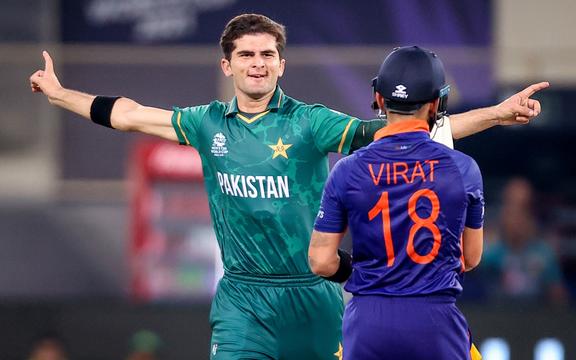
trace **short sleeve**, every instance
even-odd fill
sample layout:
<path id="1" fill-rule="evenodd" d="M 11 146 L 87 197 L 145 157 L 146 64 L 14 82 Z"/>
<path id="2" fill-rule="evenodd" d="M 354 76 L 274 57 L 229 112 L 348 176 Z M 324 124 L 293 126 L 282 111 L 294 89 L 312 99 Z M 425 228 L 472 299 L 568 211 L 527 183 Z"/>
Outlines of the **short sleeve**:
<path id="1" fill-rule="evenodd" d="M 484 216 L 484 210 L 485 204 L 483 190 L 483 183 L 480 170 L 476 162 L 472 158 L 468 157 L 468 164 L 463 173 L 465 187 L 467 202 L 467 209 L 465 225 L 467 228 L 478 229 L 483 226 Z"/>
<path id="2" fill-rule="evenodd" d="M 318 231 L 332 233 L 341 233 L 345 231 L 347 227 L 347 212 L 343 202 L 341 199 L 341 195 L 344 191 L 343 186 L 344 185 L 343 168 L 342 164 L 344 159 L 337 162 L 329 176 L 324 189 L 320 208 L 315 221 L 314 229 Z"/>
<path id="3" fill-rule="evenodd" d="M 344 154 L 348 154 L 350 150 L 350 146 L 355 132 L 359 124 L 359 120 L 342 113 L 330 109 L 322 105 L 311 105 L 308 110 L 308 114 L 315 143 L 319 150 L 323 153 L 335 152 Z"/>
<path id="4" fill-rule="evenodd" d="M 172 120 L 172 125 L 178 137 L 179 143 L 182 145 L 189 145 L 198 148 L 200 124 L 207 113 L 210 105 L 201 105 L 203 106 L 198 106 L 183 108 L 174 107 L 171 122 Z"/>

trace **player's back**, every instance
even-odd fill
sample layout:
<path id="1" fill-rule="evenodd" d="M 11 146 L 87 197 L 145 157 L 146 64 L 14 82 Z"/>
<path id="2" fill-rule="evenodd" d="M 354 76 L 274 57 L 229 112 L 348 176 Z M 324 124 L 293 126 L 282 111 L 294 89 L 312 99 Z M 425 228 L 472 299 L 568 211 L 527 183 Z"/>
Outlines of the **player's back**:
<path id="1" fill-rule="evenodd" d="M 343 174 L 339 193 L 346 208 L 350 230 L 353 240 L 354 271 L 345 288 L 355 294 L 376 294 L 394 296 L 424 295 L 434 293 L 456 295 L 462 291 L 459 278 L 462 268 L 461 234 L 465 225 L 468 197 L 474 196 L 475 182 L 481 181 L 477 165 L 470 157 L 430 140 L 427 131 L 414 131 L 394 134 L 378 140 L 342 162 L 334 175 Z"/>

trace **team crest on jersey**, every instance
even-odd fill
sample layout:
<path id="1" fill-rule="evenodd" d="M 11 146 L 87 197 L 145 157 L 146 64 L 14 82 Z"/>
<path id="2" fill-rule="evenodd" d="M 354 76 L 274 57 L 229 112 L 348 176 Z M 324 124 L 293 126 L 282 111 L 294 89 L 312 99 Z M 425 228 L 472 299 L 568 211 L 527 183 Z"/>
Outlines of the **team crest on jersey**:
<path id="1" fill-rule="evenodd" d="M 291 144 L 284 144 L 282 140 L 282 138 L 278 138 L 278 140 L 276 144 L 272 145 L 268 145 L 274 152 L 273 151 L 272 159 L 274 159 L 279 156 L 281 156 L 287 159 L 288 159 L 288 155 L 286 151 L 287 150 L 293 145 Z"/>
<path id="2" fill-rule="evenodd" d="M 214 135 L 213 141 L 211 149 L 212 155 L 220 157 L 225 155 L 229 152 L 226 146 L 227 139 L 226 139 L 225 135 L 220 132 Z"/>

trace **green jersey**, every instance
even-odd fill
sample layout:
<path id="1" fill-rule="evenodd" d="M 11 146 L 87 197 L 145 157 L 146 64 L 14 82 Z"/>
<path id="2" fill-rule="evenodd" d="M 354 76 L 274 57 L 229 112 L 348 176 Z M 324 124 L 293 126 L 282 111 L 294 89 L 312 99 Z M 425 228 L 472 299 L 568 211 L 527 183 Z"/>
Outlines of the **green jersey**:
<path id="1" fill-rule="evenodd" d="M 294 275 L 310 273 L 307 258 L 309 241 L 315 217 L 318 210 L 322 192 L 329 171 L 328 152 L 348 153 L 359 120 L 319 105 L 308 105 L 286 96 L 278 86 L 265 111 L 251 118 L 239 113 L 236 97 L 229 103 L 215 101 L 207 105 L 184 108 L 174 108 L 172 123 L 181 144 L 193 146 L 200 153 L 213 224 L 220 248 L 225 271 L 240 274 L 271 275 Z"/>

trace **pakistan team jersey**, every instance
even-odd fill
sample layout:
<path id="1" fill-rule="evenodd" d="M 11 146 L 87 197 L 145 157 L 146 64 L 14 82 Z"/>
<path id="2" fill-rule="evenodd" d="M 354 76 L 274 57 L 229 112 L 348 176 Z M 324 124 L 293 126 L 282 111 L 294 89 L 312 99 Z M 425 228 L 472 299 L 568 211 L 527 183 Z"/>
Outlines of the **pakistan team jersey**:
<path id="1" fill-rule="evenodd" d="M 327 154 L 331 152 L 348 153 L 359 120 L 319 105 L 308 105 L 286 96 L 278 86 L 265 111 L 249 119 L 239 112 L 236 97 L 229 103 L 215 101 L 207 105 L 185 108 L 174 108 L 172 122 L 180 143 L 192 146 L 200 153 L 213 224 L 220 248 L 225 270 L 231 273 L 265 275 L 294 275 L 310 273 L 307 258 L 309 241 L 324 184 L 329 171 Z"/>
<path id="2" fill-rule="evenodd" d="M 375 142 L 336 163 L 327 183 L 315 227 L 318 231 L 336 233 L 344 232 L 348 226 L 352 236 L 354 271 L 345 289 L 355 295 L 374 295 L 405 296 L 435 294 L 457 295 L 461 292 L 460 275 L 463 268 L 461 238 L 464 227 L 477 228 L 482 227 L 484 203 L 481 174 L 476 163 L 471 157 L 430 140 L 426 122 L 414 119 L 400 121 L 377 131 Z"/>

